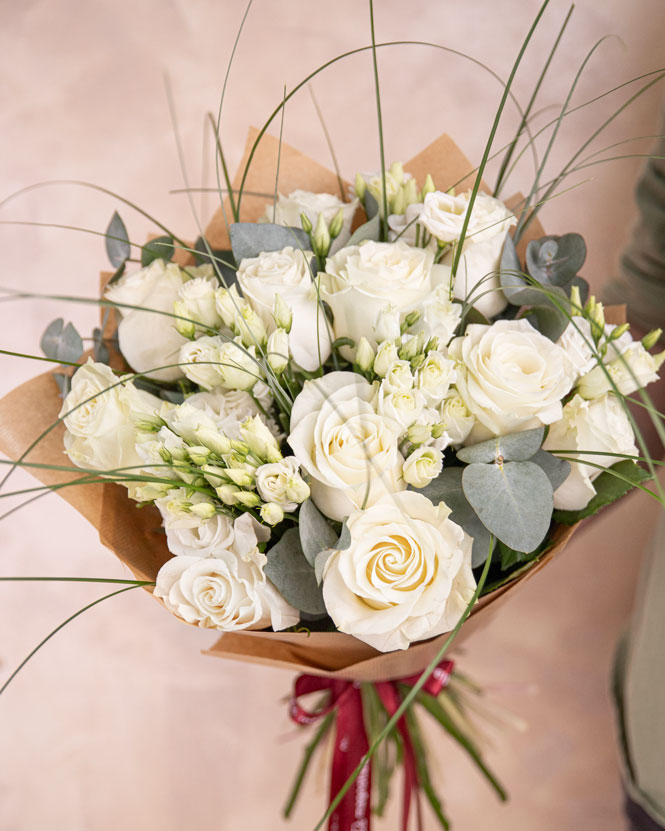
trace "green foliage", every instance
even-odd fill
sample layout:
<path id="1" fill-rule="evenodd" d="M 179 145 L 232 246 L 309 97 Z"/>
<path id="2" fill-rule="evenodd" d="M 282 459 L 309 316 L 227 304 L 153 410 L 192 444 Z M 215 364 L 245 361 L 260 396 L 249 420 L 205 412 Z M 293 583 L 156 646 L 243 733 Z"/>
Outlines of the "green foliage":
<path id="1" fill-rule="evenodd" d="M 542 542 L 549 528 L 553 509 L 553 490 L 549 480 L 541 467 L 530 461 L 517 461 L 500 464 L 472 464 L 464 469 L 462 479 L 464 494 L 485 527 L 502 542 L 516 550 L 530 553 Z"/>
<path id="2" fill-rule="evenodd" d="M 299 535 L 301 547 L 305 557 L 311 566 L 313 566 L 317 555 L 325 549 L 334 548 L 338 535 L 326 519 L 317 508 L 312 500 L 308 499 L 301 505 L 299 513 Z"/>
<path id="3" fill-rule="evenodd" d="M 123 268 L 125 261 L 129 258 L 131 251 L 127 230 L 122 220 L 117 211 L 115 211 L 106 230 L 105 243 L 107 255 L 112 266 L 117 269 Z M 116 274 L 113 279 L 117 279 Z"/>
<path id="4" fill-rule="evenodd" d="M 490 540 L 490 533 L 481 521 L 465 496 L 462 487 L 462 475 L 465 468 L 450 466 L 444 468 L 440 475 L 427 486 L 419 491 L 434 503 L 444 502 L 451 510 L 450 518 L 459 525 L 473 538 L 472 559 L 472 566 L 476 567 L 483 564 L 488 555 Z"/>
<path id="5" fill-rule="evenodd" d="M 221 273 L 222 281 L 225 287 L 229 288 L 237 280 L 237 265 L 231 250 L 218 249 L 214 249 L 206 243 L 203 237 L 199 236 L 196 240 L 194 247 L 196 252 L 195 256 L 197 265 L 211 264 L 217 273 Z"/>
<path id="6" fill-rule="evenodd" d="M 66 362 L 77 362 L 84 351 L 81 337 L 71 322 L 65 325 L 62 317 L 54 320 L 48 325 L 41 338 L 40 345 L 43 352 L 49 359 Z"/>
<path id="7" fill-rule="evenodd" d="M 96 362 L 108 364 L 110 355 L 108 348 L 104 340 L 102 329 L 95 327 L 92 334 L 93 340 L 93 357 Z"/>
<path id="8" fill-rule="evenodd" d="M 380 237 L 380 218 L 377 212 L 375 215 L 365 223 L 359 226 L 351 236 L 349 240 L 346 244 L 346 247 L 353 245 L 358 245 L 361 241 L 369 240 L 378 241 Z"/>
<path id="9" fill-rule="evenodd" d="M 268 223 L 251 223 L 241 222 L 232 224 L 229 230 L 233 255 L 236 263 L 240 264 L 243 259 L 254 258 L 265 252 L 277 251 L 287 247 L 309 251 L 311 247 L 308 235 L 300 228 L 279 225 Z"/>
<path id="10" fill-rule="evenodd" d="M 315 615 L 318 614 L 325 615 L 326 611 L 321 589 L 317 583 L 314 570 L 304 555 L 300 542 L 298 528 L 288 529 L 278 543 L 267 552 L 267 562 L 264 569 L 265 573 L 285 599 L 300 611 Z"/>
<path id="11" fill-rule="evenodd" d="M 591 516 L 620 498 L 630 491 L 635 486 L 651 479 L 650 473 L 631 460 L 625 459 L 615 464 L 598 476 L 594 482 L 596 494 L 585 508 L 577 511 L 555 510 L 554 515 L 554 520 L 562 524 L 571 525 L 581 520 Z"/>
<path id="12" fill-rule="evenodd" d="M 562 286 L 568 285 L 577 274 L 585 262 L 586 256 L 586 245 L 582 236 L 576 233 L 569 233 L 562 236 L 548 236 L 529 242 L 526 253 L 526 263 L 529 274 L 540 283 L 545 285 Z"/>
<path id="13" fill-rule="evenodd" d="M 531 458 L 540 449 L 544 436 L 544 428 L 541 427 L 498 437 L 463 448 L 457 452 L 457 458 L 466 463 L 491 463 L 498 459 L 502 459 L 506 461 L 523 461 Z"/>
<path id="14" fill-rule="evenodd" d="M 541 449 L 530 459 L 541 467 L 549 479 L 554 491 L 563 483 L 570 473 L 571 467 L 569 462 L 564 459 L 561 459 L 542 449 Z"/>
<path id="15" fill-rule="evenodd" d="M 168 263 L 172 258 L 174 253 L 174 243 L 173 238 L 169 235 L 163 235 L 148 242 L 141 250 L 141 266 L 146 267 L 156 260 L 161 259 Z"/>
<path id="16" fill-rule="evenodd" d="M 59 389 L 59 397 L 64 400 L 71 389 L 71 375 L 64 373 L 53 372 L 53 377 Z"/>

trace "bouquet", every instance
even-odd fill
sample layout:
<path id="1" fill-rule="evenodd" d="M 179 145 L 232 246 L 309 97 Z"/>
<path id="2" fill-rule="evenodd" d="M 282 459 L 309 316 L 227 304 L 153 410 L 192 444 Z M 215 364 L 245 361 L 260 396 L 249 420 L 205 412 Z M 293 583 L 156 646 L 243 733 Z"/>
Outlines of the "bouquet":
<path id="1" fill-rule="evenodd" d="M 378 172 L 354 172 L 351 185 L 262 129 L 251 131 L 237 178 L 231 182 L 220 145 L 220 209 L 198 239 L 189 243 L 168 230 L 141 246 L 136 268 L 126 226 L 116 211 L 104 235 L 112 271 L 102 275 L 102 319 L 88 354 L 74 325 L 55 319 L 42 336 L 42 352 L 59 367 L 12 392 L 0 405 L 3 450 L 82 511 L 137 578 L 118 591 L 144 587 L 173 614 L 190 624 L 223 633 L 208 653 L 298 669 L 290 714 L 299 725 L 318 724 L 303 766 L 329 731 L 335 735 L 328 817 L 332 829 L 368 828 L 371 806 L 381 811 L 395 765 L 404 765 L 403 827 L 423 791 L 444 828 L 449 825 L 427 767 L 416 703 L 467 750 L 502 798 L 504 790 L 484 764 L 465 709 L 475 689 L 445 656 L 451 642 L 485 623 L 491 609 L 564 547 L 578 523 L 651 478 L 654 465 L 639 449 L 626 397 L 657 380 L 665 353 L 653 354 L 660 330 L 634 340 L 621 307 L 604 308 L 581 276 L 587 250 L 580 234 L 546 235 L 539 222 L 538 177 L 527 197 L 500 198 L 510 160 L 527 124 L 527 113 L 491 191 L 482 180 L 495 132 L 477 169 L 445 135 L 406 164 L 381 162 Z M 302 767 L 288 807 L 290 811 L 305 773 Z M 313 709 L 303 698 L 313 692 L 321 694 Z"/>

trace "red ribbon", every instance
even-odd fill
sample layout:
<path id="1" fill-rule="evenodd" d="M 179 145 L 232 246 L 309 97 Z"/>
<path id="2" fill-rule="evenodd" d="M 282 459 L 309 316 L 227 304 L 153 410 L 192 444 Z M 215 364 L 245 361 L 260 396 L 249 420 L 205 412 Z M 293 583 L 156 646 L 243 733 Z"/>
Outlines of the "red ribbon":
<path id="1" fill-rule="evenodd" d="M 363 718 L 363 708 L 359 682 L 301 674 L 296 680 L 289 712 L 295 722 L 302 725 L 312 724 L 336 708 L 336 734 L 331 776 L 330 799 L 332 801 L 368 750 L 369 746 Z M 371 759 L 365 765 L 330 817 L 328 831 L 370 831 Z M 406 721 L 403 715 L 396 724 L 403 742 L 404 792 L 402 810 L 402 830 L 407 830 L 413 796 L 416 803 L 417 827 L 421 831 L 422 823 L 416 755 Z M 394 715 L 402 701 L 398 685 L 414 686 L 421 674 L 416 675 L 389 681 L 374 682 L 374 686 L 389 716 Z M 444 661 L 432 671 L 421 690 L 436 697 L 449 681 L 453 667 L 453 661 Z M 325 708 L 315 711 L 308 711 L 301 706 L 298 700 L 301 696 L 320 691 L 330 691 L 330 698 Z"/>

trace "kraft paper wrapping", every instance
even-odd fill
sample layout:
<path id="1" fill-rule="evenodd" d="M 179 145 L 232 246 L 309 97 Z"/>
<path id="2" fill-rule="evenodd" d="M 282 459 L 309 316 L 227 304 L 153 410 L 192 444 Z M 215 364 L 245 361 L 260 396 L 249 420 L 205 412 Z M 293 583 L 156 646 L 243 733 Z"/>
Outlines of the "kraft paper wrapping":
<path id="1" fill-rule="evenodd" d="M 439 650 L 447 635 L 413 645 L 406 651 L 381 654 L 362 642 L 342 633 L 283 633 L 247 632 L 224 633 L 206 654 L 323 675 L 367 681 L 399 677 L 421 671 Z M 57 492 L 98 529 L 100 540 L 141 580 L 154 581 L 161 566 L 170 558 L 158 510 L 152 506 L 138 509 L 120 485 L 108 483 L 65 487 Z M 62 402 L 50 371 L 22 385 L 0 400 L 0 450 L 16 461 L 38 439 L 37 445 L 28 452 L 22 463 L 69 465 L 63 450 L 64 426 L 57 421 Z M 461 187 L 470 187 L 473 167 L 449 137 L 443 135 L 404 166 L 421 184 L 429 171 L 437 187 L 444 190 L 462 179 Z M 488 624 L 498 608 L 530 576 L 542 568 L 564 548 L 577 526 L 556 528 L 550 549 L 534 566 L 514 581 L 481 599 L 462 628 L 455 645 Z M 296 188 L 317 191 L 340 192 L 336 175 L 285 143 L 281 145 L 279 190 L 287 193 Z M 248 191 L 273 193 L 279 142 L 266 134 L 258 146 L 245 186 Z M 205 231 L 213 249 L 229 248 L 229 240 L 221 208 Z M 57 485 L 87 474 L 76 467 L 70 472 L 34 468 L 29 470 L 44 484 Z M 256 221 L 271 197 L 246 196 L 242 202 L 242 221 Z M 536 220 L 520 247 L 545 233 Z M 249 134 L 241 171 L 258 132 L 254 128 Z M 182 266 L 192 261 L 186 252 L 178 251 L 175 258 Z M 621 309 L 617 310 L 616 320 L 625 319 Z M 238 187 L 241 176 L 238 172 L 233 185 Z M 513 205 L 520 200 L 519 194 L 508 202 Z M 115 322 L 107 322 L 106 335 Z M 102 274 L 102 286 L 110 275 Z"/>

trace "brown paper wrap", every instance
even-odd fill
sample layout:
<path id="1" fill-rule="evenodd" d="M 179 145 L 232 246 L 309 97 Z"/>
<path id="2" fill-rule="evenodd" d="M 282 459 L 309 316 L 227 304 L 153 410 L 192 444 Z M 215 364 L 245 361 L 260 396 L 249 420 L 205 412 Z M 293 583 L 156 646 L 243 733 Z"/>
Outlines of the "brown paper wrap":
<path id="1" fill-rule="evenodd" d="M 206 654 L 329 676 L 368 681 L 411 675 L 423 669 L 440 649 L 447 635 L 412 645 L 407 651 L 380 653 L 359 640 L 341 633 L 282 633 L 245 631 L 223 634 Z M 162 564 L 170 557 L 158 510 L 152 506 L 138 510 L 121 485 L 108 483 L 65 487 L 57 492 L 97 528 L 101 540 L 139 579 L 154 581 Z M 24 462 L 57 465 L 69 463 L 63 452 L 64 425 L 56 423 L 61 406 L 57 386 L 49 372 L 21 385 L 0 401 L 0 448 L 10 459 L 18 459 L 38 437 L 47 432 L 27 455 Z M 449 137 L 443 135 L 404 166 L 422 184 L 428 171 L 439 189 L 446 189 L 462 179 L 462 187 L 471 185 L 473 167 Z M 455 645 L 486 625 L 499 607 L 530 576 L 541 569 L 564 548 L 577 526 L 556 528 L 549 552 L 517 579 L 481 599 L 462 628 Z M 278 189 L 286 193 L 298 188 L 314 191 L 339 192 L 335 174 L 282 142 Z M 266 134 L 259 145 L 244 187 L 249 191 L 272 193 L 274 188 L 279 141 Z M 213 249 L 229 248 L 229 240 L 221 209 L 217 211 L 205 233 Z M 86 473 L 76 468 L 69 472 L 37 468 L 30 470 L 43 484 L 56 485 Z M 242 199 L 242 221 L 253 221 L 262 215 L 269 197 L 247 196 Z M 545 232 L 536 220 L 519 248 Z M 250 132 L 241 171 L 258 131 Z M 187 253 L 179 250 L 176 260 L 183 266 L 190 260 Z M 519 195 L 507 202 L 513 206 L 520 199 Z M 240 172 L 233 181 L 236 188 L 240 183 Z"/>

